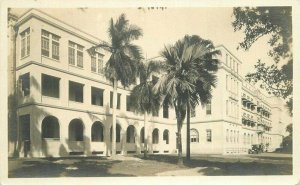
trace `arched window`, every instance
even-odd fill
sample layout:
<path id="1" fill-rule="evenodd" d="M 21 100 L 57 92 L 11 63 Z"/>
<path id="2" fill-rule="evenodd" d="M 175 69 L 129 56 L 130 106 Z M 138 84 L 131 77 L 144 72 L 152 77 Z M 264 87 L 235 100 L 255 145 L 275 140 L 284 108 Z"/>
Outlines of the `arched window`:
<path id="1" fill-rule="evenodd" d="M 101 122 L 97 121 L 95 122 L 94 122 L 91 129 L 91 133 L 92 141 L 97 142 L 103 142 L 104 140 L 104 132 L 103 134 L 104 129 L 103 124 Z"/>
<path id="2" fill-rule="evenodd" d="M 129 143 L 135 143 L 135 129 L 133 125 L 129 125 L 131 126 L 128 126 L 126 133 L 127 138 L 126 136 L 126 142 Z"/>
<path id="3" fill-rule="evenodd" d="M 154 144 L 158 144 L 159 142 L 159 131 L 157 128 L 153 130 L 152 135 L 152 143 Z"/>
<path id="4" fill-rule="evenodd" d="M 42 138 L 54 138 L 59 139 L 60 137 L 60 129 L 59 125 L 58 120 L 56 117 L 52 116 L 48 116 L 44 118 L 42 122 Z"/>
<path id="5" fill-rule="evenodd" d="M 120 142 L 121 136 L 121 126 L 118 124 L 116 124 L 116 142 Z M 112 141 L 112 126 L 110 129 L 110 141 Z"/>
<path id="6" fill-rule="evenodd" d="M 168 143 L 169 145 L 169 132 L 166 128 L 166 130 L 164 130 L 163 135 L 163 139 L 167 145 Z"/>
<path id="7" fill-rule="evenodd" d="M 190 139 L 191 143 L 195 142 L 199 142 L 199 134 L 197 130 L 195 129 L 190 129 Z"/>
<path id="8" fill-rule="evenodd" d="M 69 127 L 69 140 L 72 141 L 83 141 L 83 124 L 81 120 L 79 119 L 74 119 L 70 122 Z"/>
<path id="9" fill-rule="evenodd" d="M 145 132 L 144 127 L 143 127 L 140 132 L 140 142 L 142 143 L 146 142 L 144 141 L 145 139 Z"/>
<path id="10" fill-rule="evenodd" d="M 246 140 L 246 133 L 244 133 L 244 138 L 243 139 L 245 145 L 247 141 Z"/>

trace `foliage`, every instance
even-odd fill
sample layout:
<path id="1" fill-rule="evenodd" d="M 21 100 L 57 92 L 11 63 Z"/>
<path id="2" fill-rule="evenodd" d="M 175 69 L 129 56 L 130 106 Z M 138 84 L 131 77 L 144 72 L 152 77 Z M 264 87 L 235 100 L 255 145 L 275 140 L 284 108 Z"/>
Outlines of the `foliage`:
<path id="1" fill-rule="evenodd" d="M 280 57 L 291 57 L 292 29 L 292 8 L 287 6 L 285 7 L 273 7 L 257 7 L 253 8 L 249 7 L 242 8 L 240 7 L 234 8 L 233 13 L 235 19 L 233 23 L 234 31 L 239 31 L 244 29 L 245 36 L 243 41 L 239 43 L 239 46 L 244 49 L 247 50 L 251 47 L 253 43 L 263 36 L 268 35 L 272 35 L 268 42 L 272 49 L 269 53 L 270 56 L 274 57 L 275 60 L 278 61 Z"/>
<path id="2" fill-rule="evenodd" d="M 285 65 L 283 65 L 280 69 L 277 65 L 273 64 L 270 66 L 268 66 L 260 61 L 255 65 L 256 71 L 255 73 L 248 73 L 246 76 L 246 80 L 250 82 L 256 83 L 260 83 L 260 87 L 266 90 L 269 94 L 273 94 L 277 96 L 282 97 L 285 99 L 288 99 L 287 103 L 287 107 L 292 115 L 293 106 L 292 102 L 293 82 L 293 67 L 292 60 L 291 60 Z"/>
<path id="3" fill-rule="evenodd" d="M 239 43 L 239 47 L 247 50 L 260 38 L 267 35 L 271 36 L 268 42 L 272 49 L 267 53 L 275 60 L 275 64 L 268 66 L 260 61 L 259 60 L 255 66 L 257 72 L 247 74 L 246 79 L 251 82 L 260 83 L 261 87 L 266 89 L 269 93 L 287 99 L 287 106 L 292 116 L 292 107 L 293 77 L 293 71 L 292 73 L 293 65 L 292 42 L 292 8 L 287 6 L 285 7 L 246 7 L 242 8 L 240 7 L 234 8 L 233 13 L 235 19 L 232 23 L 235 32 L 243 30 L 245 34 L 244 40 Z M 278 67 L 278 62 L 283 59 L 288 59 L 288 62 Z"/>
<path id="4" fill-rule="evenodd" d="M 290 124 L 286 127 L 286 130 L 289 134 L 289 136 L 293 136 L 293 127 L 292 123 Z"/>
<path id="5" fill-rule="evenodd" d="M 188 111 L 189 107 L 194 106 L 200 103 L 204 106 L 211 98 L 212 87 L 215 87 L 216 83 L 216 77 L 215 73 L 218 69 L 219 60 L 213 58 L 221 52 L 214 49 L 214 46 L 211 41 L 203 39 L 196 35 L 190 36 L 186 35 L 183 39 L 179 40 L 173 45 L 164 48 L 164 50 L 160 53 L 163 59 L 163 69 L 165 73 L 159 80 L 155 87 L 156 90 L 163 94 L 163 102 L 169 105 L 175 109 L 176 116 L 177 120 L 178 142 L 179 153 L 178 154 L 180 159 L 182 147 L 181 142 L 181 130 L 183 122 L 186 116 L 190 116 Z"/>
<path id="6" fill-rule="evenodd" d="M 142 29 L 135 25 L 130 25 L 128 20 L 126 18 L 125 14 L 121 14 L 115 23 L 113 19 L 110 20 L 110 24 L 108 30 L 110 42 L 103 41 L 97 46 L 93 47 L 89 50 L 91 54 L 94 54 L 96 48 L 100 47 L 109 51 L 111 55 L 106 64 L 105 69 L 105 74 L 106 78 L 113 82 L 115 80 L 120 81 L 123 86 L 127 87 L 136 81 L 137 71 L 137 62 L 141 60 L 142 58 L 141 48 L 139 46 L 132 44 L 132 41 L 137 40 L 142 34 Z"/>
<path id="7" fill-rule="evenodd" d="M 133 110 L 137 112 L 143 113 L 147 112 L 148 113 L 157 113 L 159 109 L 160 105 L 160 97 L 159 95 L 154 93 L 153 88 L 155 84 L 155 83 L 152 79 L 151 81 L 151 76 L 154 72 L 158 72 L 160 69 L 160 63 L 153 61 L 149 61 L 151 62 L 145 63 L 140 62 L 138 67 L 138 71 L 140 75 L 140 83 L 133 88 L 130 95 L 131 105 L 130 105 Z"/>

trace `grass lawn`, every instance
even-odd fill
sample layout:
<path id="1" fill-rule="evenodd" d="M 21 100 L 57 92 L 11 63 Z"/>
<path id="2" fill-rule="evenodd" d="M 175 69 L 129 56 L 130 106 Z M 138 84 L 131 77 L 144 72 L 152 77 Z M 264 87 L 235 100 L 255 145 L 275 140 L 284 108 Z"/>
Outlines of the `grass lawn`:
<path id="1" fill-rule="evenodd" d="M 193 155 L 190 162 L 184 161 L 184 165 L 181 166 L 177 165 L 177 157 L 174 155 L 149 155 L 148 159 L 143 159 L 141 155 L 133 156 L 119 156 L 114 159 L 103 157 L 79 157 L 57 158 L 14 159 L 9 159 L 9 178 L 22 177 L 106 177 L 119 176 L 117 177 L 134 176 L 156 176 L 158 175 L 165 176 L 207 175 L 211 176 L 222 175 L 292 175 L 292 159 L 291 155 L 270 154 L 268 155 L 261 154 L 262 155 L 233 156 L 209 155 Z"/>

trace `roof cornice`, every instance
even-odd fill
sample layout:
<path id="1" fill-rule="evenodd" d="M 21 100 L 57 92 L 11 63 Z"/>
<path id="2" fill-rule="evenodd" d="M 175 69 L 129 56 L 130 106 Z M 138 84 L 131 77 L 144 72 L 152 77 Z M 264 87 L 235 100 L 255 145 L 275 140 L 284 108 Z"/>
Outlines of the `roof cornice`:
<path id="1" fill-rule="evenodd" d="M 95 45 L 99 44 L 102 40 L 79 29 L 62 21 L 43 12 L 35 9 L 30 9 L 30 10 L 26 12 L 20 17 L 18 21 L 15 25 L 15 27 L 18 27 L 23 24 L 29 20 L 33 18 L 35 18 L 39 20 L 57 28 L 75 36 L 87 41 Z"/>

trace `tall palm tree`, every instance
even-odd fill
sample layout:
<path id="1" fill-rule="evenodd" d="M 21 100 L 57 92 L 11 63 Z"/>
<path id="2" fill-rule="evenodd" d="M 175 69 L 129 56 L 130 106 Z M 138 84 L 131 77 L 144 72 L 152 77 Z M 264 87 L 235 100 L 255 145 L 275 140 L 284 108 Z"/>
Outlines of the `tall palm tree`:
<path id="1" fill-rule="evenodd" d="M 177 133 L 178 155 L 178 162 L 182 164 L 182 152 L 181 129 L 185 118 L 187 115 L 187 159 L 190 160 L 190 107 L 200 103 L 204 105 L 210 100 L 212 87 L 214 87 L 216 83 L 216 77 L 215 73 L 217 70 L 219 61 L 212 58 L 220 52 L 213 49 L 214 47 L 210 40 L 205 40 L 196 35 L 190 36 L 186 35 L 183 39 L 177 41 L 175 44 L 165 48 L 161 53 L 161 55 L 164 59 L 164 68 L 165 74 L 160 79 L 155 87 L 155 90 L 163 94 L 163 101 L 175 109 L 177 121 Z"/>
<path id="2" fill-rule="evenodd" d="M 160 97 L 159 95 L 154 93 L 153 88 L 156 82 L 155 79 L 151 79 L 151 75 L 156 72 L 159 72 L 160 68 L 160 62 L 151 61 L 147 63 L 140 63 L 139 68 L 140 83 L 133 88 L 130 95 L 130 103 L 133 110 L 134 111 L 144 114 L 144 156 L 146 159 L 147 155 L 147 145 L 148 143 L 146 135 L 146 127 L 148 120 L 148 114 L 153 113 L 157 113 L 159 109 L 160 105 Z"/>
<path id="3" fill-rule="evenodd" d="M 111 55 L 106 64 L 104 70 L 105 77 L 111 81 L 113 85 L 113 101 L 112 124 L 112 148 L 111 155 L 115 157 L 116 151 L 116 118 L 117 96 L 117 85 L 119 81 L 124 87 L 128 87 L 136 81 L 137 73 L 137 64 L 142 58 L 141 50 L 139 46 L 132 44 L 132 41 L 136 40 L 142 36 L 142 30 L 135 25 L 130 25 L 128 20 L 126 18 L 125 14 L 121 14 L 116 21 L 116 22 L 111 18 L 108 30 L 109 38 L 109 42 L 102 42 L 98 45 L 90 49 L 91 53 L 95 52 L 95 49 L 99 47 L 108 50 L 111 54 Z"/>

